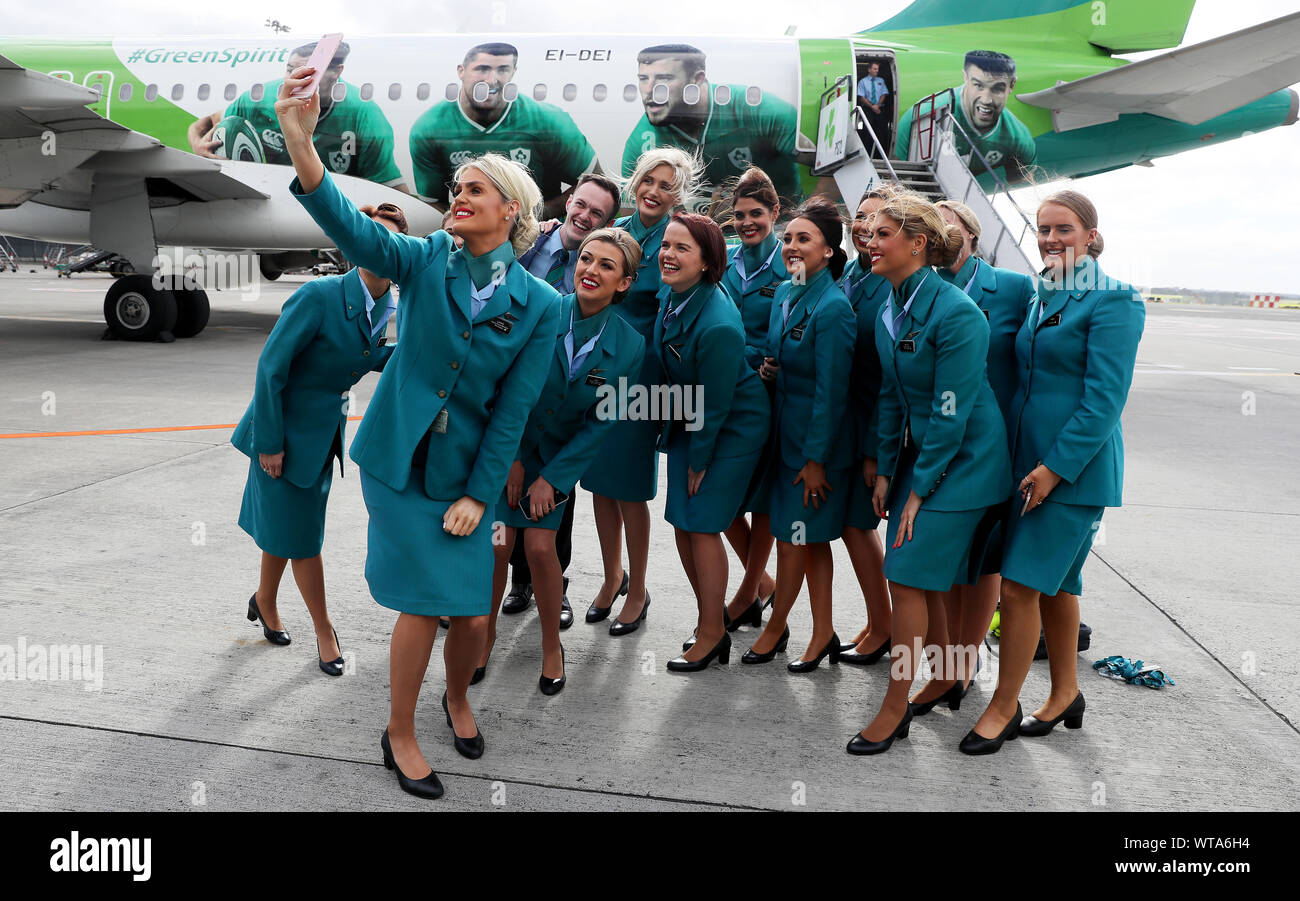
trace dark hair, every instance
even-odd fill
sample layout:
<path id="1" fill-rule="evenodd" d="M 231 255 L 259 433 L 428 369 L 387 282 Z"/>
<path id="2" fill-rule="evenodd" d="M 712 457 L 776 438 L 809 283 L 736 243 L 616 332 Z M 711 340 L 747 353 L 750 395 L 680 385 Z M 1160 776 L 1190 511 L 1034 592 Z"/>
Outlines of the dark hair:
<path id="1" fill-rule="evenodd" d="M 350 46 L 345 42 L 340 42 L 327 68 L 335 68 L 343 66 L 350 51 Z M 319 41 L 314 41 L 294 49 L 290 55 L 310 59 L 316 48 Z"/>
<path id="2" fill-rule="evenodd" d="M 480 53 L 492 56 L 503 56 L 508 55 L 513 56 L 517 64 L 519 54 L 516 46 L 503 42 L 489 42 L 476 45 L 470 48 L 462 61 L 462 65 L 468 65 L 473 58 Z"/>
<path id="3" fill-rule="evenodd" d="M 705 69 L 705 55 L 700 49 L 688 44 L 676 43 L 678 44 L 664 44 L 648 47 L 639 52 L 637 56 L 637 64 L 649 64 L 666 59 L 677 59 L 682 62 L 686 77 L 691 77 Z"/>
<path id="4" fill-rule="evenodd" d="M 678 211 L 672 215 L 671 221 L 685 226 L 699 247 L 705 267 L 703 280 L 712 284 L 720 282 L 726 270 L 727 264 L 726 244 L 721 230 L 717 223 L 707 216 L 701 214 Z"/>
<path id="5" fill-rule="evenodd" d="M 616 218 L 621 204 L 621 191 L 617 183 L 607 176 L 597 173 L 588 173 L 581 176 L 574 187 L 574 192 L 584 184 L 592 183 L 609 194 L 614 201 L 609 215 L 601 226 L 607 225 Z"/>
<path id="6" fill-rule="evenodd" d="M 385 219 L 396 225 L 402 234 L 409 234 L 406 216 L 400 207 L 393 203 L 386 202 L 376 205 L 363 205 L 358 208 L 361 213 L 371 219 Z"/>
<path id="7" fill-rule="evenodd" d="M 832 201 L 821 195 L 815 195 L 803 203 L 794 211 L 792 218 L 804 218 L 810 221 L 819 229 L 827 246 L 833 249 L 832 255 L 828 265 L 833 278 L 837 280 L 841 277 L 847 261 L 847 255 L 842 246 L 843 234 L 843 220 L 836 205 Z"/>
<path id="8" fill-rule="evenodd" d="M 1001 52 L 981 50 L 972 50 L 965 55 L 963 70 L 973 65 L 993 75 L 1000 75 L 1004 74 L 1014 78 L 1016 74 L 1016 67 L 1015 60 L 1010 56 Z"/>
<path id="9" fill-rule="evenodd" d="M 736 201 L 743 198 L 750 199 L 760 204 L 773 214 L 780 205 L 780 199 L 770 178 L 762 169 L 751 165 L 741 176 L 726 179 L 722 184 L 718 198 L 710 207 L 710 215 L 724 228 L 735 228 L 734 210 Z"/>

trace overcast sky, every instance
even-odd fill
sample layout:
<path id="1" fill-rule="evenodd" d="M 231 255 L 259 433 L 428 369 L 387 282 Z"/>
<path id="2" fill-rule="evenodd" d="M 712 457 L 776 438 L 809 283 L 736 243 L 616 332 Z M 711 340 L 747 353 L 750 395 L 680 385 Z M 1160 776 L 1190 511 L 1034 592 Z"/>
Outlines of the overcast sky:
<path id="1" fill-rule="evenodd" d="M 366 4 L 333 0 L 234 0 L 197 6 L 152 0 L 113 0 L 91 16 L 82 0 L 43 0 L 38 4 L 9 3 L 0 27 L 4 35 L 85 36 L 138 36 L 158 34 L 223 34 L 252 36 L 268 32 L 265 22 L 272 17 L 304 36 L 337 30 L 352 34 L 476 31 L 553 32 L 681 32 L 778 36 L 797 24 L 797 36 L 844 36 L 877 24 L 909 4 L 904 0 L 865 3 L 819 0 L 746 0 L 742 3 L 708 4 L 693 0 L 663 0 L 635 6 L 620 2 L 483 0 L 453 3 L 436 0 L 383 0 Z M 1262 293 L 1300 294 L 1300 229 L 1295 212 L 1300 206 L 1300 125 L 1158 160 L 1153 168 L 1133 167 L 1077 181 L 1072 186 L 1088 194 L 1098 206 L 1107 247 L 1102 263 L 1116 275 L 1148 285 L 1180 286 Z M 1194 43 L 1296 11 L 1296 0 L 1198 0 L 1183 43 Z M 1031 215 L 1036 199 L 1062 183 L 1017 193 Z"/>

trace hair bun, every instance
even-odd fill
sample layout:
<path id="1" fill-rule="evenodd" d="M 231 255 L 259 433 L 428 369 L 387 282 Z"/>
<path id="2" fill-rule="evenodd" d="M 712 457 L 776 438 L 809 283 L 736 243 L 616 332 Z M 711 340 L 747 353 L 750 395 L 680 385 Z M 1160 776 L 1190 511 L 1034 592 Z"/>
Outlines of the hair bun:
<path id="1" fill-rule="evenodd" d="M 1094 240 L 1088 245 L 1088 254 L 1094 258 L 1100 257 L 1104 247 L 1104 240 L 1099 230 Z"/>

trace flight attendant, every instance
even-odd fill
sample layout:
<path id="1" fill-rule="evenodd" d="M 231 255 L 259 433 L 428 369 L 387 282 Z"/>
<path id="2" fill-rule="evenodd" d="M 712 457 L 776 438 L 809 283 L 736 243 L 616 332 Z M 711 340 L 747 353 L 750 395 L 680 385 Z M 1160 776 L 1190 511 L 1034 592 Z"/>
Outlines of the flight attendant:
<path id="1" fill-rule="evenodd" d="M 645 583 L 649 552 L 650 511 L 648 502 L 657 494 L 659 423 L 648 418 L 621 420 L 615 424 L 594 463 L 582 477 L 581 485 L 593 493 L 593 509 L 604 566 L 605 581 L 584 617 L 589 624 L 606 619 L 617 596 L 628 597 L 609 631 L 614 637 L 634 633 L 645 619 L 649 601 Z M 614 223 L 628 231 L 643 249 L 639 270 L 627 297 L 614 309 L 617 315 L 629 322 L 651 347 L 659 304 L 657 295 L 661 287 L 658 254 L 671 213 L 694 196 L 702 168 L 696 159 L 676 147 L 660 147 L 643 153 L 627 185 L 636 206 L 635 213 Z M 628 379 L 627 389 L 658 384 L 663 377 L 656 353 L 646 352 L 639 379 Z M 626 531 L 629 569 L 622 567 L 622 533 Z"/>
<path id="2" fill-rule="evenodd" d="M 1143 298 L 1129 285 L 1107 277 L 1096 262 L 1103 245 L 1095 206 L 1083 194 L 1067 190 L 1050 195 L 1037 209 L 1038 243 L 1045 265 L 1034 302 L 1015 339 L 1019 378 L 1010 410 L 1014 486 L 1002 561 L 1000 672 L 994 697 L 959 749 L 970 754 L 995 753 L 1005 741 L 1018 735 L 1044 736 L 1063 720 L 1067 729 L 1080 728 L 1086 703 L 1077 686 L 1077 648 L 1082 568 L 1105 507 L 1122 504 L 1123 444 L 1120 420 L 1130 386 L 1145 318 Z M 1049 698 L 1031 715 L 1023 718 L 1018 696 L 1034 655 L 1041 626 L 1046 639 L 1051 679 Z"/>
<path id="3" fill-rule="evenodd" d="M 396 307 L 389 280 L 359 267 L 343 275 L 311 280 L 289 297 L 259 357 L 253 400 L 232 435 L 232 444 L 251 459 L 238 523 L 262 550 L 259 587 L 248 603 L 248 619 L 260 622 L 267 641 L 286 646 L 291 640 L 278 615 L 277 592 L 285 567 L 292 559 L 294 578 L 311 614 L 317 638 L 319 669 L 331 676 L 343 675 L 344 661 L 326 606 L 322 557 L 326 505 L 336 456 L 341 464 L 348 409 L 348 391 L 367 371 L 382 370 L 393 350 L 382 335 Z M 399 207 L 387 203 L 361 211 L 390 230 L 407 233 L 406 218 Z"/>
<path id="4" fill-rule="evenodd" d="M 897 737 L 907 737 L 912 716 L 907 695 L 919 667 L 927 628 L 946 645 L 943 595 L 966 570 L 979 525 L 988 508 L 1003 501 L 1011 478 L 1005 428 L 985 373 L 989 327 L 981 312 L 961 290 L 945 282 L 930 266 L 950 266 L 962 246 L 957 230 L 946 225 L 937 208 L 915 194 L 897 192 L 886 200 L 874 216 L 868 245 L 873 271 L 889 280 L 892 294 L 875 330 L 882 367 L 877 474 L 873 502 L 877 515 L 889 516 L 884 570 L 893 603 L 890 682 L 878 714 L 846 746 L 850 754 L 874 754 L 886 751 Z M 934 675 L 951 679 L 938 659 L 930 661 Z M 949 705 L 959 707 L 959 695 Z"/>
<path id="5" fill-rule="evenodd" d="M 403 336 L 381 378 L 349 453 L 362 470 L 362 488 L 370 518 L 366 578 L 375 601 L 399 612 L 390 645 L 390 721 L 381 741 L 386 766 L 394 767 L 402 789 L 426 797 L 440 797 L 443 788 L 421 751 L 415 735 L 415 707 L 441 615 L 452 618 L 444 652 L 447 675 L 444 709 L 458 752 L 475 759 L 485 747 L 465 693 L 483 647 L 491 605 L 492 529 L 480 519 L 500 495 L 530 412 L 540 394 L 556 335 L 559 307 L 556 291 L 518 266 L 515 256 L 535 240 L 540 193 L 521 165 L 490 153 L 462 165 L 455 173 L 451 216 L 464 248 L 456 251 L 449 234 L 441 230 L 421 239 L 395 235 L 356 212 L 327 175 L 310 141 L 319 109 L 317 94 L 304 101 L 287 93 L 310 80 L 307 66 L 284 81 L 276 108 L 298 177 L 290 189 L 346 258 L 398 283 L 403 292 Z"/>
<path id="6" fill-rule="evenodd" d="M 944 280 L 962 289 L 980 307 L 990 328 L 987 370 L 989 381 L 1005 423 L 1016 384 L 1015 338 L 1037 290 L 1034 279 L 1011 270 L 996 268 L 976 256 L 981 227 L 971 207 L 959 201 L 943 200 L 936 204 L 945 222 L 960 232 L 963 244 L 953 264 L 935 270 Z M 998 601 L 1003 540 L 1002 524 L 1010 508 L 1009 502 L 991 509 L 978 534 L 977 543 L 984 546 L 982 557 L 973 554 L 971 572 L 945 594 L 944 605 L 947 615 L 946 634 L 950 642 L 943 659 L 956 661 L 957 670 L 950 679 L 931 678 L 912 700 L 914 716 L 926 713 L 951 690 L 955 679 L 961 682 L 960 694 L 964 696 L 972 682 L 980 644 L 987 631 Z"/>
<path id="7" fill-rule="evenodd" d="M 732 524 L 750 493 L 754 475 L 762 457 L 770 423 L 770 408 L 767 393 L 755 371 L 744 360 L 745 330 L 739 309 L 719 284 L 726 270 L 728 255 L 720 227 L 706 216 L 678 211 L 666 227 L 659 255 L 661 308 L 655 324 L 654 343 L 668 386 L 681 389 L 681 404 L 674 400 L 665 428 L 669 484 L 664 518 L 674 526 L 678 551 L 697 600 L 698 617 L 694 636 L 681 657 L 668 661 L 669 671 L 702 671 L 715 659 L 728 664 L 731 641 L 724 619 L 728 563 L 721 533 Z"/>
<path id="8" fill-rule="evenodd" d="M 868 191 L 859 205 L 851 227 L 851 239 L 857 254 L 855 261 L 847 265 L 840 286 L 856 315 L 856 337 L 848 400 L 853 417 L 855 462 L 842 537 L 864 598 L 868 617 L 867 624 L 851 641 L 841 644 L 839 661 L 859 665 L 874 664 L 886 655 L 890 646 L 891 611 L 887 585 L 883 572 L 884 550 L 877 532 L 880 519 L 875 513 L 872 501 L 877 463 L 877 409 L 881 378 L 880 360 L 875 343 L 875 324 L 892 291 L 889 281 L 872 271 L 867 244 L 870 237 L 870 220 L 894 188 L 883 186 Z"/>
<path id="9" fill-rule="evenodd" d="M 777 290 L 769 322 L 768 353 L 759 375 L 773 384 L 773 460 L 770 469 L 770 526 L 777 543 L 776 597 L 768 624 L 741 662 L 766 663 L 785 648 L 790 636 L 787 620 L 806 575 L 813 616 L 813 637 L 799 661 L 786 664 L 789 672 L 812 672 L 827 655 L 837 664 L 841 646 L 832 624 L 833 563 L 830 542 L 841 536 L 854 473 L 853 418 L 845 413 L 854 348 L 855 313 L 838 285 L 847 257 L 841 246 L 843 225 L 834 204 L 818 195 L 799 207 L 783 233 L 783 261 L 792 278 Z"/>
<path id="10" fill-rule="evenodd" d="M 740 310 L 745 330 L 745 360 L 756 373 L 766 353 L 767 334 L 772 303 L 777 287 L 789 277 L 782 260 L 774 226 L 780 214 L 779 198 L 770 178 L 759 168 L 751 167 L 739 177 L 730 193 L 731 223 L 742 243 L 731 255 L 721 285 Z M 768 515 L 767 491 L 758 491 L 724 534 L 744 567 L 744 576 L 728 606 L 727 627 L 730 632 L 744 624 L 762 626 L 762 606 L 772 601 L 775 583 L 766 570 L 772 544 Z M 745 519 L 745 511 L 751 514 L 752 524 Z"/>
<path id="11" fill-rule="evenodd" d="M 494 603 L 488 631 L 488 641 L 478 669 L 484 669 L 495 632 L 498 603 L 505 589 L 507 568 L 518 536 L 522 535 L 542 630 L 543 664 L 538 688 L 546 695 L 556 694 L 566 685 L 566 668 L 560 638 L 563 578 L 556 542 L 565 504 L 571 504 L 575 483 L 593 460 L 616 421 L 600 406 L 608 385 L 617 385 L 620 378 L 636 378 L 641 370 L 645 341 L 627 321 L 613 313 L 615 306 L 625 298 L 640 263 L 640 245 L 623 229 L 604 228 L 591 231 L 576 250 L 575 293 L 561 297 L 558 335 L 539 401 L 532 411 L 494 516 L 505 524 L 504 541 L 495 546 Z"/>

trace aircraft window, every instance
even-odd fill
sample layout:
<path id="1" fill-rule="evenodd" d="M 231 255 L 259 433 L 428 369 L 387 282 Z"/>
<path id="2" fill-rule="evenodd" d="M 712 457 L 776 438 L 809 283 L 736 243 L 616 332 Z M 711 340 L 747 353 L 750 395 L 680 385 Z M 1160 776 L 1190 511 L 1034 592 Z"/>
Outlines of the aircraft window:
<path id="1" fill-rule="evenodd" d="M 727 105 L 731 99 L 731 93 L 730 86 L 724 84 L 715 86 L 714 95 L 714 101 L 719 105 Z"/>
<path id="2" fill-rule="evenodd" d="M 236 85 L 232 83 L 228 83 L 225 87 L 223 94 L 225 101 L 234 101 L 238 93 L 238 90 Z"/>
<path id="3" fill-rule="evenodd" d="M 625 84 L 623 91 L 623 99 L 627 102 L 637 101 L 639 92 L 637 86 L 633 84 Z"/>
<path id="4" fill-rule="evenodd" d="M 762 88 L 752 85 L 747 88 L 745 95 L 746 103 L 751 106 L 758 106 L 762 100 Z"/>
<path id="5" fill-rule="evenodd" d="M 546 99 L 548 91 L 547 90 L 547 85 L 540 83 L 534 85 L 533 94 L 534 100 L 542 101 Z"/>
<path id="6" fill-rule="evenodd" d="M 511 82 L 505 85 L 502 89 L 502 96 L 506 102 L 513 102 L 516 98 L 518 94 L 518 87 L 515 83 Z"/>
<path id="7" fill-rule="evenodd" d="M 96 102 L 102 97 L 103 87 L 101 83 L 88 86 L 95 95 L 96 99 Z"/>
<path id="8" fill-rule="evenodd" d="M 682 95 L 684 102 L 691 105 L 698 104 L 700 97 L 700 88 L 698 84 L 694 83 L 690 83 L 684 87 Z"/>
<path id="9" fill-rule="evenodd" d="M 593 88 L 593 99 L 598 102 L 603 102 L 607 97 L 608 92 L 605 84 L 596 84 Z"/>
<path id="10" fill-rule="evenodd" d="M 119 88 L 119 101 L 124 102 L 129 101 L 133 92 L 133 85 L 130 83 L 123 83 Z"/>
<path id="11" fill-rule="evenodd" d="M 259 102 L 262 100 L 264 93 L 264 84 L 260 83 L 255 83 L 251 88 L 249 92 L 250 98 L 253 102 Z"/>
<path id="12" fill-rule="evenodd" d="M 182 99 L 184 91 L 183 85 L 179 84 L 174 84 L 171 91 L 171 99 L 174 101 L 178 101 Z"/>
<path id="13" fill-rule="evenodd" d="M 347 87 L 341 80 L 336 82 L 331 90 L 331 99 L 335 102 L 342 102 L 346 97 L 347 91 Z"/>
<path id="14" fill-rule="evenodd" d="M 651 100 L 656 103 L 662 104 L 667 102 L 669 98 L 669 90 L 667 85 L 661 82 L 654 85 L 652 89 Z"/>
<path id="15" fill-rule="evenodd" d="M 575 100 L 577 95 L 577 88 L 575 84 L 570 83 L 564 85 L 562 92 L 564 100 L 569 101 Z"/>
<path id="16" fill-rule="evenodd" d="M 447 101 L 455 101 L 458 99 L 460 88 L 458 84 L 454 83 L 448 83 L 444 90 L 444 96 Z"/>
<path id="17" fill-rule="evenodd" d="M 205 101 L 209 99 L 210 92 L 210 88 L 209 84 L 205 83 L 199 86 L 197 92 L 197 99 L 201 101 Z"/>
<path id="18" fill-rule="evenodd" d="M 360 91 L 360 99 L 363 101 L 368 101 L 372 99 L 374 90 L 373 84 L 368 82 L 362 84 Z"/>
<path id="19" fill-rule="evenodd" d="M 490 90 L 486 82 L 476 82 L 473 86 L 471 93 L 472 98 L 475 102 L 482 103 L 487 101 L 489 96 Z"/>
<path id="20" fill-rule="evenodd" d="M 416 98 L 420 101 L 427 101 L 431 92 L 431 86 L 427 83 L 421 83 L 417 86 L 416 93 Z"/>
<path id="21" fill-rule="evenodd" d="M 399 100 L 401 95 L 401 87 L 399 83 L 391 83 L 388 89 L 388 99 L 394 101 Z"/>
<path id="22" fill-rule="evenodd" d="M 153 102 L 158 97 L 158 86 L 155 84 L 150 84 L 146 86 L 145 95 L 145 100 L 148 102 Z"/>

